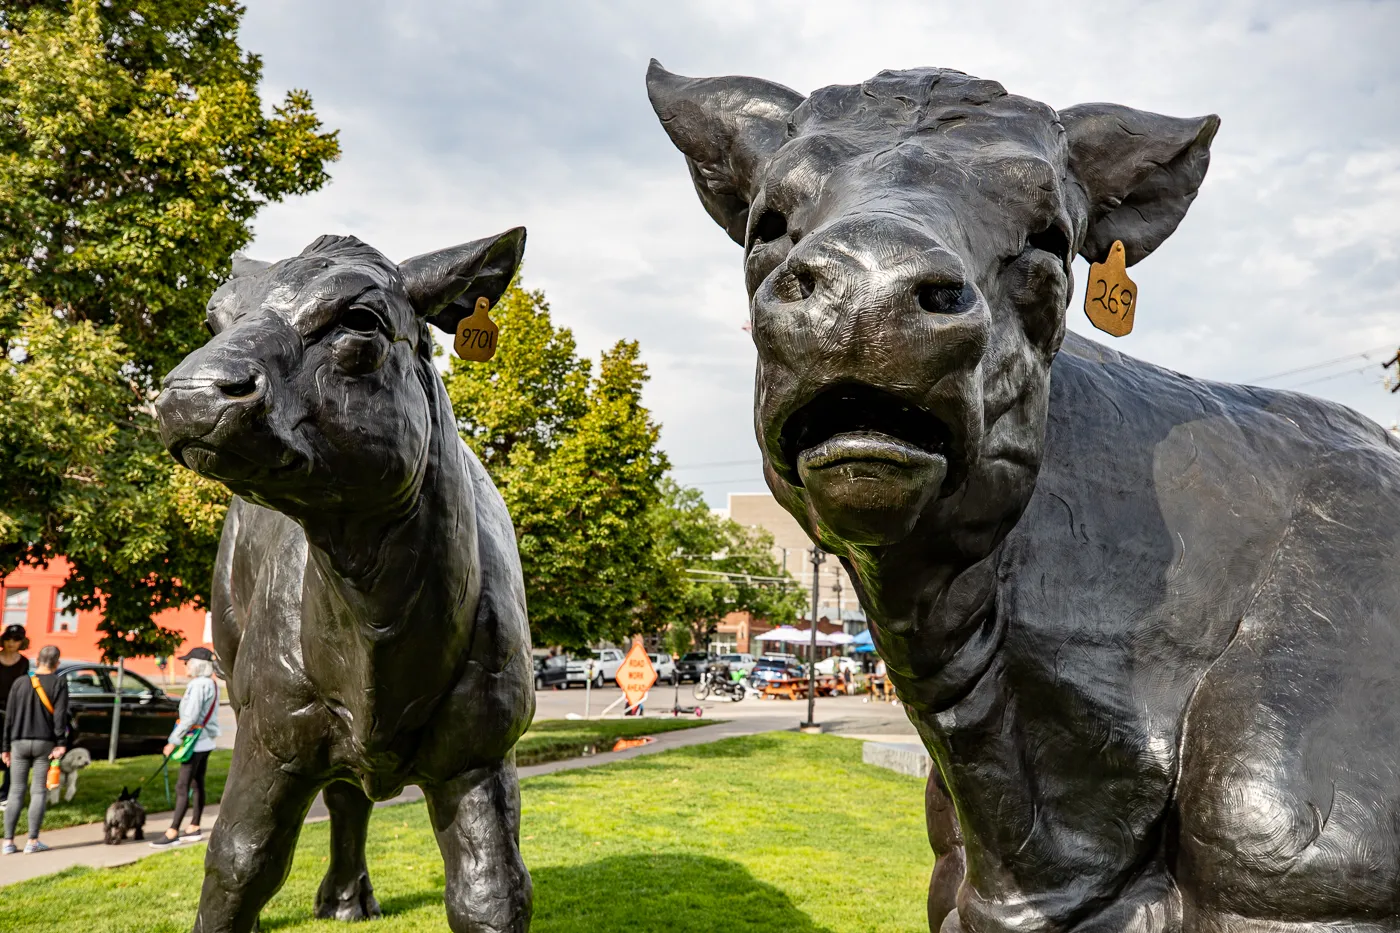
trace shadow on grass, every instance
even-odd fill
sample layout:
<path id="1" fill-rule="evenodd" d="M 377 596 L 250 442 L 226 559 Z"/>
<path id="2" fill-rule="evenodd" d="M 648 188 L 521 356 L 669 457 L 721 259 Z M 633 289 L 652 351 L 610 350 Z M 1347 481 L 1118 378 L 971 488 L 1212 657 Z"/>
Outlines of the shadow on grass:
<path id="1" fill-rule="evenodd" d="M 593 933 L 626 929 L 630 933 L 710 933 L 722 929 L 729 933 L 782 931 L 786 933 L 831 933 L 827 928 L 817 926 L 779 889 L 754 878 L 742 865 L 712 857 L 671 854 L 610 858 L 583 865 L 541 868 L 532 871 L 535 887 L 533 933 Z"/>
<path id="2" fill-rule="evenodd" d="M 425 908 L 435 908 L 445 925 L 445 910 L 443 892 L 440 886 L 392 896 L 384 897 L 380 891 L 375 892 L 383 917 L 391 917 Z M 274 930 L 295 927 L 311 922 L 313 906 L 309 899 L 305 904 L 291 906 L 280 911 L 266 907 L 259 919 L 258 930 L 262 933 L 270 933 Z M 365 929 L 355 925 L 354 929 Z"/>
<path id="3" fill-rule="evenodd" d="M 828 928 L 818 926 L 777 887 L 758 881 L 742 865 L 713 857 L 670 854 L 616 857 L 576 866 L 547 867 L 532 870 L 535 903 L 531 933 L 594 933 L 625 930 L 629 933 L 773 933 L 832 933 Z M 387 896 L 377 891 L 385 918 L 427 910 L 445 923 L 442 888 L 435 886 Z M 280 928 L 300 926 L 310 920 L 310 903 L 282 912 L 264 912 L 260 928 L 267 933 Z"/>

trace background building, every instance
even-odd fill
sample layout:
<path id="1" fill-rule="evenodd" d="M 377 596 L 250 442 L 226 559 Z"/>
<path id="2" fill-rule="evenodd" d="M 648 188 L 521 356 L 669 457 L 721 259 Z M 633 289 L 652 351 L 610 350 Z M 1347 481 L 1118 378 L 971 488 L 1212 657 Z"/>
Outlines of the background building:
<path id="1" fill-rule="evenodd" d="M 728 508 L 718 511 L 742 525 L 766 530 L 773 537 L 775 558 L 798 582 L 805 594 L 810 594 L 813 578 L 811 559 L 812 542 L 797 521 L 769 493 L 729 493 Z M 829 554 L 819 569 L 819 629 L 823 631 L 843 630 L 856 635 L 867 627 L 866 618 L 847 574 L 835 557 Z M 718 627 L 710 642 L 711 650 L 719 653 L 736 651 L 761 654 L 762 642 L 752 642 L 752 638 L 782 624 L 793 624 L 794 619 L 764 620 L 751 618 L 750 614 L 736 612 L 729 615 Z M 800 624 L 805 625 L 808 609 L 799 618 Z"/>
<path id="2" fill-rule="evenodd" d="M 101 661 L 97 646 L 100 634 L 96 628 L 102 617 L 100 611 L 75 610 L 58 591 L 71 570 L 65 559 L 58 557 L 43 568 L 22 567 L 7 576 L 0 577 L 0 604 L 3 608 L 2 625 L 19 624 L 26 627 L 31 646 L 25 653 L 32 659 L 39 648 L 49 644 L 57 645 L 64 659 Z M 185 638 L 177 655 L 197 645 L 213 648 L 208 613 L 192 606 L 162 612 L 155 618 L 159 624 L 182 634 Z M 127 668 L 154 678 L 163 674 L 154 658 L 137 658 L 127 660 Z M 177 664 L 167 666 L 165 674 L 178 673 Z"/>

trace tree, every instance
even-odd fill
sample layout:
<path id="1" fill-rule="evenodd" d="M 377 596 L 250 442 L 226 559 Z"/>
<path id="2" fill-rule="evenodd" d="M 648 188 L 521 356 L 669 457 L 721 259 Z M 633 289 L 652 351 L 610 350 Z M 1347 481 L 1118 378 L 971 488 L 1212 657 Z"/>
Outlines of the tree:
<path id="1" fill-rule="evenodd" d="M 746 527 L 712 512 L 696 489 L 681 487 L 668 479 L 662 486 L 662 499 L 651 516 L 655 545 L 660 554 L 657 564 L 663 570 L 653 591 L 655 627 L 668 626 L 668 646 L 678 654 L 704 642 L 707 630 L 734 611 L 750 612 L 753 616 L 780 623 L 790 622 L 802 612 L 806 601 L 800 587 L 775 557 L 772 536 L 763 529 Z"/>
<path id="2" fill-rule="evenodd" d="M 319 188 L 339 150 L 335 133 L 323 131 L 308 94 L 295 90 L 267 114 L 258 95 L 261 61 L 238 46 L 237 29 L 244 10 L 231 0 L 12 0 L 0 9 L 0 569 L 66 555 L 73 568 L 63 590 L 83 608 L 103 608 L 101 650 L 107 658 L 169 653 L 180 638 L 151 620 L 160 610 L 205 599 L 227 493 L 176 466 L 160 444 L 152 406 L 162 375 L 204 340 L 204 301 L 228 273 L 232 254 L 250 242 L 252 218 L 261 204 Z"/>
<path id="3" fill-rule="evenodd" d="M 454 359 L 446 380 L 463 436 L 481 456 L 511 510 L 523 567 L 532 627 L 537 641 L 577 648 L 603 638 L 620 639 L 639 628 L 651 554 L 645 521 L 659 499 L 658 484 L 668 465 L 657 445 L 659 431 L 639 398 L 647 376 L 636 343 L 621 341 L 603 355 L 596 378 L 588 361 L 578 357 L 571 331 L 554 327 L 544 295 L 514 285 L 492 313 L 500 328 L 497 354 L 489 363 L 477 364 Z"/>
<path id="4" fill-rule="evenodd" d="M 482 458 L 511 510 L 524 572 L 531 623 L 536 642 L 578 648 L 602 639 L 621 641 L 631 634 L 708 623 L 735 609 L 781 614 L 787 605 L 780 588 L 723 577 L 701 582 L 686 570 L 698 568 L 762 576 L 786 576 L 771 558 L 771 541 L 713 515 L 694 490 L 684 490 L 665 479 L 666 459 L 657 448 L 659 431 L 640 399 L 646 376 L 636 343 L 621 341 L 603 355 L 596 378 L 588 360 L 579 358 L 571 331 L 554 326 L 544 294 L 513 285 L 491 313 L 500 328 L 497 356 L 484 365 L 453 359 L 446 381 L 463 436 Z"/>

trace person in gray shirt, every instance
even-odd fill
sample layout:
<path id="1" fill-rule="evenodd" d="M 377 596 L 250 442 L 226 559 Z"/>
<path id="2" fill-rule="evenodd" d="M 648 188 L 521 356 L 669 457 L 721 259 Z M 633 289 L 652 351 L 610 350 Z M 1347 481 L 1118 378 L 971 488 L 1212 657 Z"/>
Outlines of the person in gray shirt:
<path id="1" fill-rule="evenodd" d="M 190 759 L 181 763 L 175 793 L 175 807 L 170 828 L 150 843 L 151 847 L 162 848 L 184 842 L 197 842 L 202 839 L 201 818 L 205 800 L 205 780 L 209 756 L 216 747 L 215 740 L 220 733 L 218 721 L 219 688 L 214 678 L 215 656 L 208 648 L 196 647 L 178 659 L 186 662 L 187 672 L 191 677 L 181 702 L 178 721 L 167 741 L 163 754 L 169 756 L 193 730 L 199 730 Z M 188 808 L 191 818 L 189 830 L 181 834 L 180 827 Z"/>

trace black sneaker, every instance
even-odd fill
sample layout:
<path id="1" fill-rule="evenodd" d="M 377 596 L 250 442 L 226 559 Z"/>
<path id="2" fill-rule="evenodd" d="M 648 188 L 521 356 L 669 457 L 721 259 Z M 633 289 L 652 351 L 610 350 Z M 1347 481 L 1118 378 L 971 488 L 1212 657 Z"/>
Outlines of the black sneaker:
<path id="1" fill-rule="evenodd" d="M 197 843 L 202 841 L 202 830 L 189 831 L 182 832 L 177 840 L 184 843 Z"/>
<path id="2" fill-rule="evenodd" d="M 159 849 L 177 845 L 180 841 L 178 836 L 173 838 L 163 834 L 149 843 L 150 847 Z"/>

